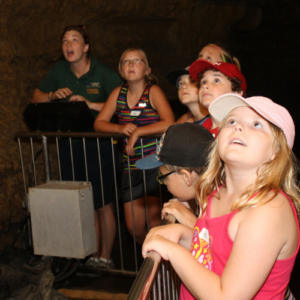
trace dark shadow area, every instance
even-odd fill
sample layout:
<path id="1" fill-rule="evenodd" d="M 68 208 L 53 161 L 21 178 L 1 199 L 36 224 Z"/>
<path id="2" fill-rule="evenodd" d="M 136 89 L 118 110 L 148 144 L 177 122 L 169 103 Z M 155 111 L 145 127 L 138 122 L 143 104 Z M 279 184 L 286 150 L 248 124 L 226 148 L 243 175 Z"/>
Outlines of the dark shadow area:
<path id="1" fill-rule="evenodd" d="M 292 272 L 290 283 L 290 288 L 292 292 L 296 299 L 299 299 L 300 297 L 300 288 L 299 284 L 300 280 L 300 258 L 298 254 L 294 268 Z"/>

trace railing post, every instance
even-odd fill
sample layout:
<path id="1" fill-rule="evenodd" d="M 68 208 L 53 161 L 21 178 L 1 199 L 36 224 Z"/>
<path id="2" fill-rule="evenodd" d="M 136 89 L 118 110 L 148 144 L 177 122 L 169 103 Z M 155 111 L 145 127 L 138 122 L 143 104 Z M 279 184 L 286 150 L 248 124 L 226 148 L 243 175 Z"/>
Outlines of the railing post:
<path id="1" fill-rule="evenodd" d="M 42 136 L 42 140 L 43 152 L 44 158 L 45 174 L 46 182 L 51 180 L 50 171 L 50 162 L 49 155 L 48 138 L 46 136 Z"/>

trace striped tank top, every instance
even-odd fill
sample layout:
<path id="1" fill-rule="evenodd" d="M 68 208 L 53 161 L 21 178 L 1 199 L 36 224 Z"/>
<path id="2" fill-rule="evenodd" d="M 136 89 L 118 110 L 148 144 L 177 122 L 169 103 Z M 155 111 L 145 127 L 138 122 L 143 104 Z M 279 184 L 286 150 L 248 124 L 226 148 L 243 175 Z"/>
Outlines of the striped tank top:
<path id="1" fill-rule="evenodd" d="M 127 103 L 127 99 L 128 85 L 123 85 L 120 91 L 117 101 L 117 108 L 116 110 L 118 118 L 119 125 L 125 125 L 129 123 L 132 123 L 138 127 L 149 125 L 160 121 L 160 118 L 156 110 L 151 106 L 149 98 L 149 94 L 152 83 L 148 83 L 140 99 L 133 108 L 129 108 Z M 134 147 L 135 155 L 133 156 L 129 156 L 130 166 L 130 171 L 137 170 L 135 164 L 138 159 L 142 158 L 142 150 L 145 157 L 155 153 L 156 149 L 156 139 L 142 139 L 143 149 L 142 148 L 140 139 L 138 139 Z M 125 147 L 127 143 L 126 139 L 123 139 L 123 172 L 128 173 L 129 169 L 128 164 L 128 156 L 125 151 Z"/>

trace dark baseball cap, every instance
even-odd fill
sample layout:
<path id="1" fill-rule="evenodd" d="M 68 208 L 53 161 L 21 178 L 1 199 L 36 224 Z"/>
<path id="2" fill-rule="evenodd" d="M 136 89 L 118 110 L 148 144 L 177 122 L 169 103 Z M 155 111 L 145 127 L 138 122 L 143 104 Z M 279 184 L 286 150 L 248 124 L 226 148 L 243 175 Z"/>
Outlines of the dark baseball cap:
<path id="1" fill-rule="evenodd" d="M 211 133 L 204 127 L 194 123 L 186 123 L 182 124 L 175 124 L 169 127 L 167 131 L 162 136 L 159 144 L 157 148 L 156 153 L 139 160 L 136 163 L 136 167 L 140 169 L 151 169 L 162 166 L 163 164 L 167 164 L 182 167 L 202 167 L 206 164 L 208 151 L 214 139 Z"/>
<path id="2" fill-rule="evenodd" d="M 189 71 L 185 69 L 181 69 L 179 70 L 175 70 L 171 72 L 167 75 L 167 79 L 170 83 L 174 85 L 178 88 L 177 84 L 179 77 L 181 77 L 183 75 L 189 75 Z"/>

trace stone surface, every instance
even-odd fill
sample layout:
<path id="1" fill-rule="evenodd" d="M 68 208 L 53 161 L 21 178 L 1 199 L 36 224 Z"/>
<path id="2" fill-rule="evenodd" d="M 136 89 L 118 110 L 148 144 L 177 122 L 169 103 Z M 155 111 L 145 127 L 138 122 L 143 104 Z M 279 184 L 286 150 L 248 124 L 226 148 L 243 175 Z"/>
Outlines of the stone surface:
<path id="1" fill-rule="evenodd" d="M 293 98 L 291 84 L 297 85 L 295 77 L 287 64 L 293 64 L 298 57 L 299 42 L 293 38 L 299 34 L 299 4 L 298 0 L 273 1 L 269 0 L 239 1 L 145 0 L 100 0 L 51 0 L 47 1 L 33 0 L 0 0 L 0 89 L 1 93 L 0 108 L 1 115 L 0 122 L 1 129 L 0 150 L 0 232 L 5 232 L 11 223 L 18 222 L 25 214 L 22 204 L 25 198 L 24 189 L 18 144 L 14 138 L 14 133 L 27 130 L 21 114 L 30 101 L 33 90 L 57 60 L 61 58 L 60 43 L 60 33 L 65 26 L 73 24 L 85 24 L 91 38 L 93 56 L 105 62 L 116 70 L 121 52 L 130 47 L 142 47 L 147 54 L 153 72 L 158 78 L 161 86 L 174 107 L 178 106 L 176 100 L 177 90 L 168 83 L 165 77 L 167 73 L 175 69 L 188 66 L 196 58 L 200 48 L 208 43 L 219 41 L 231 44 L 234 53 L 240 58 L 243 70 L 249 83 L 249 92 L 258 91 L 266 95 L 274 96 L 276 101 L 278 94 Z M 27 181 L 31 152 L 30 147 L 26 143 L 23 147 Z M 38 182 L 42 183 L 44 179 L 43 160 L 40 154 L 37 164 Z M 289 108 L 293 108 L 292 101 L 287 99 L 286 104 Z M 34 141 L 35 152 L 39 146 L 39 141 Z M 294 110 L 294 116 L 298 119 L 298 111 Z"/>

